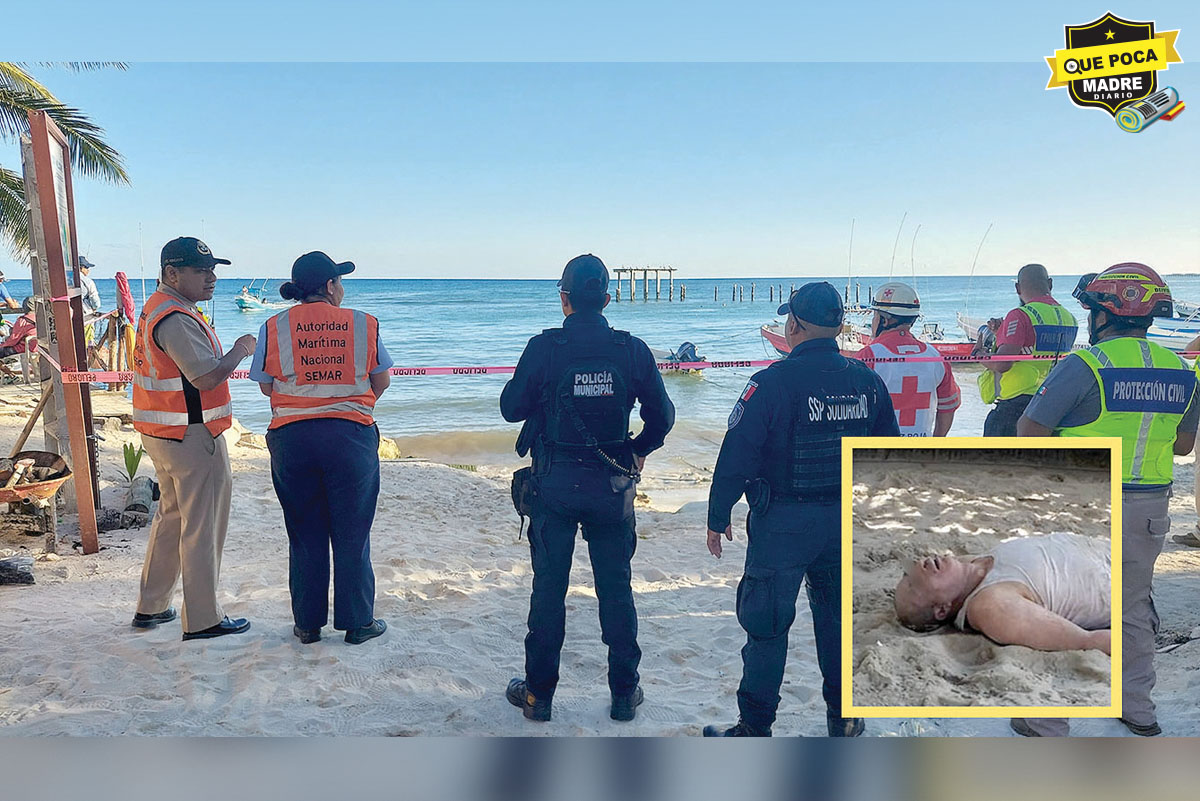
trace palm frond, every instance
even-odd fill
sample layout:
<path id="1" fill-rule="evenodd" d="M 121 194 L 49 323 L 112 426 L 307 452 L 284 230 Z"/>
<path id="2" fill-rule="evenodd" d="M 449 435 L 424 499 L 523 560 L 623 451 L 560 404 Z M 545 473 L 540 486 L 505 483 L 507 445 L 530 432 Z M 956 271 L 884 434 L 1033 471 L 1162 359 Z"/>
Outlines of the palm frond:
<path id="1" fill-rule="evenodd" d="M 41 96 L 51 100 L 57 100 L 49 89 L 34 78 L 24 67 L 21 63 L 9 62 L 0 62 L 0 88 L 4 88 Z"/>
<path id="2" fill-rule="evenodd" d="M 121 71 L 127 71 L 129 67 L 128 63 L 124 62 L 39 62 L 42 66 L 62 68 L 72 72 L 87 72 L 108 69 L 115 69 Z"/>
<path id="3" fill-rule="evenodd" d="M 19 262 L 27 262 L 30 247 L 29 236 L 29 215 L 25 200 L 23 179 L 21 175 L 0 166 L 0 238 L 8 247 L 14 259 Z"/>
<path id="4" fill-rule="evenodd" d="M 0 87 L 0 137 L 16 137 L 28 130 L 28 111 L 45 111 L 67 137 L 73 167 L 82 176 L 99 178 L 115 183 L 129 183 L 121 155 L 103 140 L 103 130 L 79 110 L 35 94 Z"/>

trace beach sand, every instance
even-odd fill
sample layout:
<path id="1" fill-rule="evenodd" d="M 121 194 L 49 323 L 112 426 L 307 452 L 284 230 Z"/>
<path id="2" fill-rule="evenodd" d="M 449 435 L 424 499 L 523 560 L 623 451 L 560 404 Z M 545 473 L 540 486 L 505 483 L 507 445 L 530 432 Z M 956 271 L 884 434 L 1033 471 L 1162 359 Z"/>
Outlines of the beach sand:
<path id="1" fill-rule="evenodd" d="M 531 572 L 528 551 L 510 503 L 505 465 L 480 465 L 473 471 L 428 462 L 386 461 L 372 545 L 377 581 L 377 614 L 390 624 L 383 638 L 350 647 L 327 627 L 322 642 L 305 647 L 293 637 L 287 582 L 287 542 L 261 439 L 250 434 L 231 446 L 234 498 L 219 597 L 229 615 L 248 617 L 254 626 L 245 635 L 182 643 L 178 622 L 143 632 L 130 627 L 149 527 L 101 533 L 101 552 L 87 557 L 70 544 L 79 537 L 64 523 L 58 557 L 42 554 L 42 538 L 9 533 L 0 538 L 0 552 L 35 555 L 35 586 L 0 586 L 0 733 L 7 735 L 576 735 L 698 735 L 703 724 L 734 722 L 744 634 L 733 615 L 735 591 L 744 559 L 744 504 L 734 511 L 734 539 L 719 562 L 706 553 L 703 476 L 687 493 L 680 489 L 677 471 L 662 477 L 652 455 L 638 513 L 639 539 L 633 565 L 646 700 L 634 723 L 618 724 L 608 718 L 606 664 L 585 544 L 578 541 L 568 603 L 567 632 L 553 722 L 529 723 L 503 697 L 507 681 L 521 674 Z M 825 727 L 811 621 L 801 592 L 775 733 L 823 736 Z M 1200 642 L 1191 642 L 1158 659 L 1160 720 L 1167 734 L 1200 734 Z M 1200 553 L 1169 543 L 1159 565 L 1158 600 L 1164 628 L 1186 631 L 1200 624 Z M 1005 734 L 1006 720 L 884 720 L 869 722 L 868 734 Z M 137 438 L 131 427 L 109 419 L 100 448 L 104 504 L 115 508 L 122 497 L 121 445 Z M 10 447 L 34 398 L 28 387 L 0 388 L 0 448 Z M 1174 507 L 1177 532 L 1193 526 L 1191 457 L 1185 457 Z M 1121 735 L 1125 729 L 1113 721 L 1087 721 L 1076 726 L 1079 733 Z M 656 487 L 672 487 L 667 504 L 657 509 Z"/>

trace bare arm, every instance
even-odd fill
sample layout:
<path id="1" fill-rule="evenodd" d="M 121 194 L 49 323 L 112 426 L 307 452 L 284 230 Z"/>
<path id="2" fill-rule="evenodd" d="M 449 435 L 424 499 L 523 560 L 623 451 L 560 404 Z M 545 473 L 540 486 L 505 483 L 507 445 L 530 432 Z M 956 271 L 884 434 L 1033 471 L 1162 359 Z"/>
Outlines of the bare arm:
<path id="1" fill-rule="evenodd" d="M 1000 373 L 1007 372 L 1015 362 L 1011 361 L 985 361 L 981 363 L 985 368 L 993 372 Z M 1022 349 L 1019 345 L 1013 344 L 1005 344 L 999 346 L 994 355 L 1019 355 Z"/>
<path id="2" fill-rule="evenodd" d="M 1187 432 L 1177 431 L 1177 435 L 1173 450 L 1174 454 L 1179 455 L 1185 455 L 1191 452 L 1195 446 L 1196 438 L 1196 431 Z"/>
<path id="3" fill-rule="evenodd" d="M 1023 596 L 1015 586 L 1000 584 L 981 591 L 969 604 L 967 617 L 971 626 L 999 644 L 1006 645 L 1021 645 L 1038 650 L 1049 651 L 1097 649 L 1111 655 L 1111 630 L 1088 631 Z"/>
<path id="4" fill-rule="evenodd" d="M 372 390 L 377 399 L 381 396 L 386 389 L 390 386 L 390 374 L 386 371 L 380 371 L 382 372 L 370 374 L 369 378 Z"/>
<path id="5" fill-rule="evenodd" d="M 935 424 L 932 436 L 941 437 L 947 436 L 951 428 L 955 414 L 955 410 L 937 411 L 935 419 Z"/>
<path id="6" fill-rule="evenodd" d="M 1041 424 L 1034 421 L 1023 414 L 1019 419 L 1017 423 L 1017 435 L 1023 437 L 1049 437 L 1053 435 L 1053 430 Z"/>
<path id="7" fill-rule="evenodd" d="M 265 396 L 269 397 L 272 395 L 273 387 L 273 383 L 259 383 L 259 388 L 261 393 Z"/>

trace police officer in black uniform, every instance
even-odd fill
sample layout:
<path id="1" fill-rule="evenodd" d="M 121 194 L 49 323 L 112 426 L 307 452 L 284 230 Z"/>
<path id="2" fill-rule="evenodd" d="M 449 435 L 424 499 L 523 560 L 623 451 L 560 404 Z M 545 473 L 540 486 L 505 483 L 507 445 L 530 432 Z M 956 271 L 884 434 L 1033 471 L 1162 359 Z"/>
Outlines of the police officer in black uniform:
<path id="1" fill-rule="evenodd" d="M 836 340 L 843 320 L 842 300 L 832 284 L 806 283 L 777 312 L 788 316 L 785 332 L 791 350 L 788 357 L 755 374 L 733 408 L 714 472 L 708 508 L 708 548 L 716 558 L 722 554 L 721 536 L 732 539 L 730 519 L 733 506 L 745 492 L 751 511 L 746 525 L 749 539 L 744 574 L 737 590 L 736 615 L 747 634 L 738 699 L 740 719 L 732 728 L 706 726 L 704 736 L 770 736 L 779 703 L 790 629 L 802 580 L 806 585 L 813 620 L 830 736 L 857 736 L 864 730 L 863 720 L 841 718 L 840 635 L 841 555 L 840 538 L 841 440 L 842 436 L 899 436 L 889 391 L 877 374 L 861 362 L 841 356 Z"/>
<path id="2" fill-rule="evenodd" d="M 512 679 L 505 696 L 531 720 L 550 720 L 552 698 L 559 679 L 559 659 L 565 631 L 565 602 L 577 529 L 581 526 L 592 564 L 603 642 L 609 647 L 609 687 L 612 695 L 611 718 L 632 721 L 643 698 L 637 670 L 641 654 L 637 641 L 637 619 L 631 587 L 631 561 L 636 545 L 634 510 L 635 484 L 647 454 L 661 447 L 674 422 L 674 410 L 651 352 L 642 340 L 610 327 L 601 312 L 608 302 L 608 271 L 600 259 L 588 253 L 569 261 L 558 284 L 565 321 L 561 328 L 549 329 L 531 339 L 500 399 L 501 415 L 510 422 L 526 421 L 516 447 L 522 456 L 528 447 L 533 451 L 533 498 L 529 538 L 534 575 L 525 648 L 525 679 Z M 640 401 L 641 433 L 629 436 L 629 416 L 635 401 Z"/>

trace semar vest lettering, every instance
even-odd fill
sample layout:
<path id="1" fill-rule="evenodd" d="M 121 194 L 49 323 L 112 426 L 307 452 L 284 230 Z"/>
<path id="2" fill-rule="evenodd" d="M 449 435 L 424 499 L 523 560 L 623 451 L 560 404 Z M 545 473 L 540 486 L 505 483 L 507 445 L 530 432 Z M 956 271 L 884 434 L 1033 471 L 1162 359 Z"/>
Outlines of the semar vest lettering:
<path id="1" fill-rule="evenodd" d="M 132 402 L 134 427 L 140 434 L 179 441 L 184 439 L 189 424 L 202 423 L 214 438 L 230 427 L 232 420 L 231 400 L 227 381 L 210 390 L 199 390 L 186 379 L 173 359 L 155 342 L 153 334 L 158 324 L 171 314 L 185 314 L 198 322 L 210 341 L 215 356 L 222 357 L 221 345 L 215 333 L 193 305 L 186 304 L 168 293 L 156 290 L 147 300 L 138 319 L 133 356 L 134 377 Z"/>
<path id="2" fill-rule="evenodd" d="M 773 499 L 812 501 L 832 501 L 841 497 L 841 438 L 847 436 L 868 436 L 874 426 L 880 405 L 880 386 L 874 373 L 861 361 L 839 357 L 845 365 L 840 370 L 815 370 L 803 360 L 787 359 L 775 363 L 767 369 L 782 371 L 791 403 L 786 424 L 779 426 L 764 447 L 762 469 Z"/>
<path id="3" fill-rule="evenodd" d="M 560 328 L 546 330 L 553 344 L 547 369 L 546 442 L 552 446 L 574 448 L 588 447 L 587 436 L 593 438 L 597 447 L 611 451 L 624 444 L 628 438 L 629 416 L 634 401 L 628 382 L 633 369 L 629 332 L 603 329 L 600 336 L 586 336 L 592 332 Z"/>
<path id="4" fill-rule="evenodd" d="M 1042 302 L 1031 302 L 1018 307 L 1029 319 L 1034 330 L 1035 344 L 1032 349 L 1026 349 L 1030 354 L 1044 356 L 1065 354 L 1071 351 L 1077 335 L 1077 323 L 1073 315 L 1063 307 Z M 1014 361 L 1007 371 L 1000 373 L 985 369 L 978 378 L 981 397 L 988 405 L 998 400 L 1008 400 L 1023 395 L 1031 395 L 1036 391 L 1054 364 L 1053 360 Z"/>
<path id="5" fill-rule="evenodd" d="M 369 373 L 378 363 L 378 320 L 371 315 L 361 311 L 336 307 L 324 302 L 314 302 L 295 306 L 274 316 L 266 325 L 267 339 L 265 347 L 264 371 L 273 378 L 271 401 L 272 418 L 269 428 L 273 429 L 296 421 L 328 418 L 349 420 L 365 425 L 372 425 L 376 397 L 371 388 Z"/>
<path id="6" fill-rule="evenodd" d="M 1122 479 L 1124 484 L 1153 486 L 1170 484 L 1173 479 L 1173 449 L 1178 427 L 1192 399 L 1196 384 L 1196 375 L 1180 357 L 1163 347 L 1138 337 L 1120 337 L 1107 340 L 1077 354 L 1091 369 L 1100 387 L 1101 413 L 1096 420 L 1085 425 L 1055 430 L 1057 436 L 1084 437 L 1120 437 L 1122 441 Z"/>

